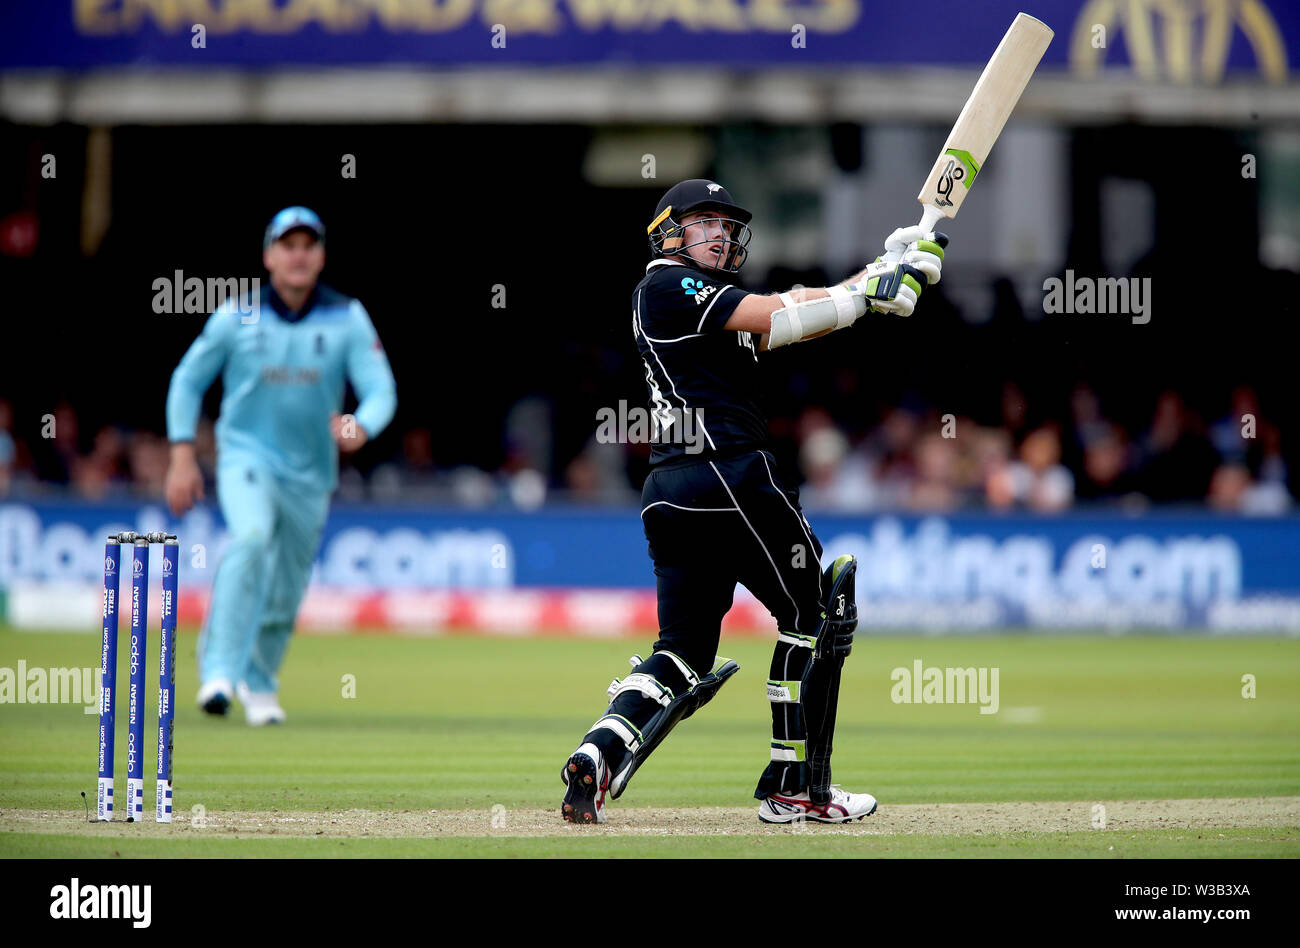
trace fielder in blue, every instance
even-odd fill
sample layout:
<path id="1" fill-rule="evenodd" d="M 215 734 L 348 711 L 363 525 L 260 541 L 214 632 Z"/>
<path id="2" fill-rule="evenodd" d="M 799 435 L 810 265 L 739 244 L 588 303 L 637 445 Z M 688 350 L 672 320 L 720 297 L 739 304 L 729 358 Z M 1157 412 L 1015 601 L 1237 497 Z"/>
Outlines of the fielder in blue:
<path id="1" fill-rule="evenodd" d="M 276 214 L 265 232 L 263 259 L 270 281 L 254 299 L 228 300 L 212 314 L 172 375 L 166 408 L 171 457 L 165 488 L 168 504 L 178 517 L 203 496 L 203 478 L 195 458 L 193 441 L 204 394 L 220 372 L 224 391 L 216 426 L 218 498 L 231 538 L 216 571 L 211 601 L 199 647 L 200 707 L 222 716 L 238 696 L 249 724 L 283 723 L 286 715 L 279 703 L 277 679 L 312 568 L 337 477 L 339 451 L 354 451 L 388 425 L 396 408 L 395 379 L 372 323 L 362 303 L 317 283 L 325 261 L 323 224 L 314 211 L 292 206 Z M 341 416 L 345 381 L 350 381 L 360 401 L 355 415 Z"/>

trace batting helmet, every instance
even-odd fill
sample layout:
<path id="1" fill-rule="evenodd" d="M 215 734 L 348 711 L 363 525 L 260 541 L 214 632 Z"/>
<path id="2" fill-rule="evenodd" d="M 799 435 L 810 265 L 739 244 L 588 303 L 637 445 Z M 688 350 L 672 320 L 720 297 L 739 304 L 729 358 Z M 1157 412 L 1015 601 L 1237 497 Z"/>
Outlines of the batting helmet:
<path id="1" fill-rule="evenodd" d="M 723 272 L 735 273 L 740 270 L 748 254 L 747 246 L 752 236 L 749 224 L 753 214 L 734 202 L 724 187 L 706 179 L 688 179 L 671 187 L 659 201 L 654 218 L 647 229 L 652 256 L 657 258 L 686 253 L 691 247 L 722 243 L 723 247 L 716 266 L 700 265 Z M 718 217 L 704 219 L 695 223 L 716 220 L 727 226 L 727 237 L 722 240 L 700 240 L 686 245 L 684 228 L 680 221 L 685 215 L 702 210 L 718 210 Z"/>

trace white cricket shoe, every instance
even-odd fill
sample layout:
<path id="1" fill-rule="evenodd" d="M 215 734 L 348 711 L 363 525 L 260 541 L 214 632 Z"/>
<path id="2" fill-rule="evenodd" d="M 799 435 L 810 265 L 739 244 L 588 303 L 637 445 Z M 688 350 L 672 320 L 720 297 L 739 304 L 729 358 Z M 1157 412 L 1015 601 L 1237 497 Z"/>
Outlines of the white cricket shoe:
<path id="1" fill-rule="evenodd" d="M 861 819 L 874 813 L 877 807 L 877 801 L 872 795 L 849 793 L 836 786 L 831 786 L 831 801 L 823 807 L 812 803 L 807 791 L 791 795 L 775 794 L 764 799 L 757 810 L 762 822 L 780 824 L 807 821 L 827 823 L 842 823 Z"/>
<path id="2" fill-rule="evenodd" d="M 565 821 L 581 824 L 605 823 L 604 802 L 610 779 L 609 771 L 598 748 L 590 743 L 584 743 L 567 760 L 561 775 L 568 788 L 562 803 L 562 816 Z"/>
<path id="3" fill-rule="evenodd" d="M 197 696 L 197 703 L 202 710 L 212 715 L 223 716 L 228 712 L 235 690 L 229 679 L 217 678 L 202 684 Z"/>
<path id="4" fill-rule="evenodd" d="M 247 724 L 251 726 L 260 726 L 268 724 L 284 724 L 287 716 L 279 703 L 276 692 L 255 692 L 250 690 L 244 682 L 240 682 L 237 691 L 238 698 L 244 707 Z"/>

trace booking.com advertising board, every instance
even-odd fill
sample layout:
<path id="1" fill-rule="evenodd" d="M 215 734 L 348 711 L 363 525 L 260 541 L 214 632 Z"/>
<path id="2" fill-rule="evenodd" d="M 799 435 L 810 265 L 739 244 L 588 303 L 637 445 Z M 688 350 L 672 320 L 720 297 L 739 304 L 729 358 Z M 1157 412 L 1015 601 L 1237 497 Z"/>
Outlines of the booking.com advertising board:
<path id="1" fill-rule="evenodd" d="M 1012 0 L 933 0 L 923 6 L 855 0 L 46 0 L 0 4 L 0 67 L 85 69 L 103 66 L 260 67 L 398 64 L 437 67 L 464 65 L 579 64 L 646 65 L 676 63 L 765 66 L 934 64 L 946 67 L 982 65 L 1023 3 Z M 1102 65 L 1134 66 L 1141 75 L 1197 73 L 1202 81 L 1219 82 L 1225 74 L 1255 74 L 1276 83 L 1300 66 L 1300 6 L 1293 0 L 1207 0 L 1194 4 L 1131 0 L 1123 4 L 1093 0 L 1035 0 L 1027 9 L 1057 31 L 1043 64 L 1089 75 Z"/>
<path id="2" fill-rule="evenodd" d="M 1300 517 L 1240 518 L 1206 514 L 1078 515 L 1051 518 L 985 515 L 852 517 L 811 513 L 827 557 L 850 551 L 862 561 L 857 585 L 861 624 L 867 628 L 959 632 L 1016 628 L 1036 630 L 1206 630 L 1212 633 L 1300 632 Z M 302 629 L 386 631 L 414 634 L 616 635 L 656 628 L 652 570 L 636 510 L 446 511 L 339 506 L 331 512 L 299 622 Z M 181 544 L 181 621 L 200 622 L 226 537 L 218 511 L 202 506 L 178 521 L 157 506 L 0 503 L 0 597 L 6 622 L 25 627 L 94 629 L 97 622 L 105 535 L 127 529 L 176 532 Z M 771 631 L 773 619 L 741 588 L 726 627 L 739 633 Z"/>

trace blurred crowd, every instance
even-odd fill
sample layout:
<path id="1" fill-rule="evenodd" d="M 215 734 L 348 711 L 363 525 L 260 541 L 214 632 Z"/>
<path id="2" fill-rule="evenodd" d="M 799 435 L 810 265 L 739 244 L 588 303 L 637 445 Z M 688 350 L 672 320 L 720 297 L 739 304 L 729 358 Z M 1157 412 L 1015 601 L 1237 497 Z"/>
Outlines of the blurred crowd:
<path id="1" fill-rule="evenodd" d="M 1244 385 L 1233 390 L 1217 417 L 1202 417 L 1173 389 L 1157 395 L 1145 425 L 1126 427 L 1107 415 L 1097 394 L 1085 383 L 1073 388 L 1065 417 L 1037 422 L 1022 389 L 1008 381 L 1001 392 L 1001 418 L 992 424 L 907 402 L 884 409 L 877 422 L 856 435 L 845 431 L 823 407 L 808 407 L 790 424 L 774 425 L 774 449 L 797 464 L 803 502 L 808 508 L 851 512 L 894 511 L 1015 510 L 1049 513 L 1098 504 L 1128 508 L 1180 504 L 1248 514 L 1277 514 L 1293 505 L 1279 428 L 1264 414 L 1255 391 Z M 556 458 L 551 406 L 540 396 L 516 402 L 504 418 L 504 462 L 492 471 L 471 465 L 439 466 L 434 433 L 427 427 L 407 428 L 386 441 L 397 449 L 384 452 L 379 444 L 341 467 L 340 500 L 536 508 L 551 500 L 603 505 L 636 503 L 648 446 L 600 443 L 593 434 L 570 458 Z M 40 418 L 35 438 L 16 430 L 12 403 L 0 398 L 0 497 L 62 492 L 92 500 L 123 496 L 161 498 L 168 461 L 168 444 L 159 434 L 108 426 L 80 431 L 77 412 L 66 402 Z M 216 465 L 212 423 L 203 421 L 196 442 L 198 458 L 210 478 Z"/>
<path id="2" fill-rule="evenodd" d="M 124 494 L 161 497 L 169 456 L 167 440 L 154 433 L 104 426 L 92 432 L 82 431 L 77 411 L 67 402 L 60 403 L 53 411 L 27 420 L 31 423 L 16 430 L 13 403 L 0 397 L 0 497 L 16 495 L 25 496 L 53 490 L 67 491 L 78 498 L 96 500 Z M 209 454 L 215 455 L 210 424 L 205 432 Z"/>
<path id="3" fill-rule="evenodd" d="M 978 508 L 1056 513 L 1077 505 L 1108 504 L 1138 509 L 1153 504 L 1207 505 L 1215 510 L 1253 514 L 1282 513 L 1292 505 L 1279 429 L 1262 415 L 1253 389 L 1236 388 L 1225 413 L 1210 421 L 1193 412 L 1176 391 L 1166 390 L 1157 397 L 1148 425 L 1132 432 L 1104 414 L 1098 396 L 1084 384 L 1071 393 L 1069 418 L 1030 425 L 1024 393 L 1012 382 L 1003 389 L 1001 425 L 982 425 L 971 419 L 903 406 L 890 410 L 880 426 L 857 442 L 850 441 L 820 410 L 807 410 L 799 421 L 799 457 L 805 480 L 803 496 L 807 506 L 860 511 L 880 509 L 935 511 Z"/>

